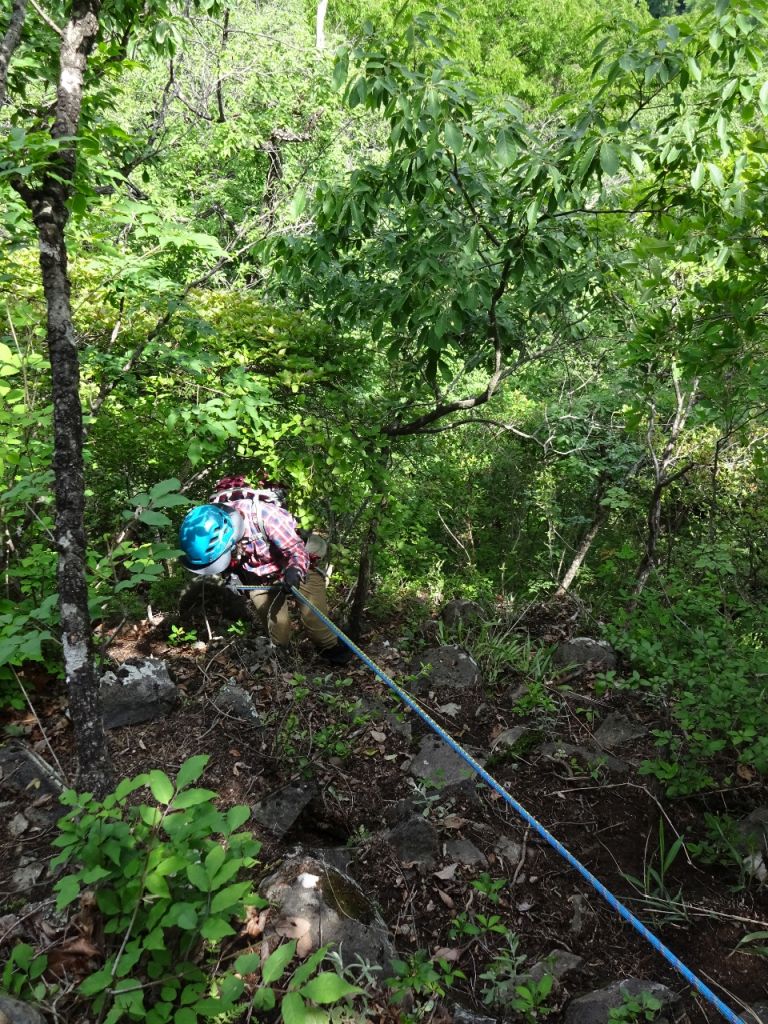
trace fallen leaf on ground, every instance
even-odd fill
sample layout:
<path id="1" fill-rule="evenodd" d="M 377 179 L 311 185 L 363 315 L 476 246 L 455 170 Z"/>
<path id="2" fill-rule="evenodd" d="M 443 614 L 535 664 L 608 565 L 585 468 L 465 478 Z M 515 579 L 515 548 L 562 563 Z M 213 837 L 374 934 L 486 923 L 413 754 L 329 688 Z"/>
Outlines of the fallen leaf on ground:
<path id="1" fill-rule="evenodd" d="M 438 707 L 439 712 L 449 717 L 456 717 L 461 709 L 460 705 L 450 702 Z"/>
<path id="2" fill-rule="evenodd" d="M 382 732 L 372 730 L 370 734 L 372 739 L 376 742 L 381 743 L 385 742 L 386 738 L 386 734 Z"/>
<path id="3" fill-rule="evenodd" d="M 453 900 L 449 894 L 443 891 L 438 889 L 437 891 L 440 898 L 445 905 L 450 909 L 454 908 L 455 905 Z"/>
<path id="4" fill-rule="evenodd" d="M 449 829 L 459 829 L 468 823 L 467 819 L 455 814 L 450 814 L 445 817 L 442 822 L 442 826 Z"/>
<path id="5" fill-rule="evenodd" d="M 458 867 L 458 863 L 452 863 L 440 871 L 434 873 L 434 876 L 442 880 L 452 880 Z"/>
<path id="6" fill-rule="evenodd" d="M 433 958 L 441 958 L 450 962 L 456 962 L 460 957 L 462 952 L 462 948 L 439 947 L 441 948 L 436 949 L 433 955 Z"/>

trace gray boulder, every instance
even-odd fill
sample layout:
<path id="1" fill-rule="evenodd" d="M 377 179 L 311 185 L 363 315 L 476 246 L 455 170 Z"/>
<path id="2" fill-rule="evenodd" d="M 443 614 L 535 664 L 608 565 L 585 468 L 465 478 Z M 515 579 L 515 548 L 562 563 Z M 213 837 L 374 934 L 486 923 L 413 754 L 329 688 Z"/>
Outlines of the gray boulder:
<path id="1" fill-rule="evenodd" d="M 337 948 L 345 965 L 352 963 L 357 956 L 383 968 L 385 977 L 391 974 L 390 964 L 395 954 L 384 923 L 359 886 L 347 875 L 312 857 L 299 857 L 287 859 L 260 887 L 260 893 L 273 906 L 264 935 L 272 948 L 282 938 L 296 938 L 298 956 L 305 957 L 322 945 L 329 944 Z"/>
<path id="2" fill-rule="evenodd" d="M 129 659 L 114 672 L 109 671 L 102 676 L 100 685 L 104 728 L 109 729 L 146 722 L 168 715 L 176 705 L 179 698 L 177 689 L 171 679 L 165 661 L 149 657 Z"/>
<path id="3" fill-rule="evenodd" d="M 546 974 L 553 977 L 556 983 L 560 983 L 570 975 L 580 971 L 584 965 L 585 959 L 566 950 L 555 949 L 543 960 L 534 964 L 525 975 L 535 981 L 540 981 Z"/>
<path id="4" fill-rule="evenodd" d="M 594 739 L 597 745 L 606 749 L 614 749 L 632 741 L 644 737 L 648 731 L 644 726 L 617 713 L 610 713 L 602 722 L 594 735 Z"/>
<path id="5" fill-rule="evenodd" d="M 585 764 L 591 769 L 602 768 L 615 774 L 626 774 L 629 770 L 629 764 L 609 754 L 596 750 L 567 743 L 549 742 L 542 745 L 539 749 L 541 754 L 555 760 L 568 764 L 572 759 Z"/>
<path id="6" fill-rule="evenodd" d="M 645 994 L 659 1001 L 661 1008 L 656 1019 L 657 1024 L 676 1022 L 684 1019 L 681 1000 L 677 995 L 664 985 L 652 981 L 631 978 L 617 981 L 601 989 L 579 997 L 571 1001 L 566 1008 L 564 1020 L 566 1024 L 607 1024 L 610 1011 L 624 1005 L 627 999 L 642 999 Z"/>
<path id="7" fill-rule="evenodd" d="M 434 735 L 430 734 L 422 738 L 419 748 L 408 770 L 413 777 L 437 789 L 441 789 L 462 783 L 473 777 L 475 773 L 471 767 L 443 741 Z"/>
<path id="8" fill-rule="evenodd" d="M 386 839 L 392 845 L 399 860 L 404 864 L 416 864 L 426 867 L 432 867 L 436 862 L 438 850 L 437 833 L 433 826 L 421 816 L 413 816 L 387 834 Z"/>
<path id="9" fill-rule="evenodd" d="M 477 664 L 463 648 L 455 645 L 430 648 L 422 653 L 412 663 L 412 674 L 420 676 L 411 684 L 414 692 L 433 690 L 441 692 L 445 690 L 465 690 L 475 688 L 480 682 L 480 673 Z"/>
<path id="10" fill-rule="evenodd" d="M 465 625 L 473 621 L 481 620 L 485 617 L 483 608 L 477 602 L 463 599 L 453 599 L 447 603 L 440 613 L 442 620 L 448 628 L 454 628 L 459 625 Z"/>
<path id="11" fill-rule="evenodd" d="M 618 656 L 612 647 L 606 642 L 586 637 L 577 637 L 558 645 L 553 656 L 553 664 L 558 668 L 590 666 L 597 671 L 611 671 L 616 669 L 618 664 Z"/>
<path id="12" fill-rule="evenodd" d="M 279 838 L 285 835 L 295 823 L 308 805 L 317 794 L 317 789 L 311 782 L 302 784 L 289 784 L 270 794 L 256 804 L 252 809 L 253 818 Z"/>
<path id="13" fill-rule="evenodd" d="M 212 703 L 217 710 L 228 716 L 239 719 L 250 724 L 259 724 L 259 714 L 249 693 L 234 681 L 230 679 L 214 697 Z"/>
<path id="14" fill-rule="evenodd" d="M 452 862 L 457 862 L 465 866 L 472 867 L 476 866 L 486 868 L 488 865 L 487 857 L 470 841 L 465 839 L 448 840 L 444 845 L 445 857 Z"/>
<path id="15" fill-rule="evenodd" d="M 29 1004 L 2 994 L 0 994 L 0 1022 L 10 1024 L 45 1024 L 45 1018 L 36 1008 Z"/>

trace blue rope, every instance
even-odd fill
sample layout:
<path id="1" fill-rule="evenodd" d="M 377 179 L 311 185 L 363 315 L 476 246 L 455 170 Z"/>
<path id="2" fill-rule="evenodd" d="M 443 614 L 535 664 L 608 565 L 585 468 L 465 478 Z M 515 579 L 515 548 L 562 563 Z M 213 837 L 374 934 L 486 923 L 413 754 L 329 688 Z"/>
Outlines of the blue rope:
<path id="1" fill-rule="evenodd" d="M 719 1011 L 722 1016 L 732 1024 L 745 1024 L 742 1018 L 738 1016 L 583 865 L 468 753 L 415 702 L 413 698 L 389 677 L 325 615 L 295 588 L 291 588 L 293 595 L 306 606 L 380 679 L 412 710 L 509 805 L 594 888 L 617 913 L 649 942 L 686 980 L 697 991 Z M 237 589 L 252 590 L 267 590 L 272 588 L 262 587 L 243 587 Z"/>

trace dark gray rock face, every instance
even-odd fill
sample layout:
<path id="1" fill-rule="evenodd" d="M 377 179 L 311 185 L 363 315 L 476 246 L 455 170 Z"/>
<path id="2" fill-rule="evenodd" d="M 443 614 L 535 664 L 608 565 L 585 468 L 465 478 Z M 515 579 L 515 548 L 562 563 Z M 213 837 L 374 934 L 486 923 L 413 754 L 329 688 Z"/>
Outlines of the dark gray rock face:
<path id="1" fill-rule="evenodd" d="M 244 689 L 232 680 L 229 680 L 213 698 L 213 705 L 224 714 L 241 720 L 250 724 L 259 724 L 259 714 L 253 702 L 251 695 Z"/>
<path id="2" fill-rule="evenodd" d="M 617 713 L 610 713 L 601 723 L 594 735 L 594 739 L 597 745 L 608 750 L 617 748 L 636 739 L 640 739 L 646 735 L 648 730 L 639 723 L 631 720 Z"/>
<path id="3" fill-rule="evenodd" d="M 487 858 L 471 841 L 464 839 L 450 840 L 444 844 L 445 856 L 448 860 L 457 862 L 462 865 L 471 867 L 476 866 L 486 868 L 488 864 Z"/>
<path id="4" fill-rule="evenodd" d="M 553 656 L 553 664 L 560 669 L 569 666 L 584 666 L 589 664 L 597 671 L 611 671 L 616 669 L 618 664 L 618 658 L 616 653 L 610 645 L 605 642 L 586 637 L 578 637 L 563 643 L 557 647 Z"/>
<path id="5" fill-rule="evenodd" d="M 104 727 L 109 729 L 146 722 L 168 715 L 178 702 L 178 691 L 171 679 L 164 661 L 150 657 L 126 660 L 115 672 L 106 672 L 101 678 L 101 693 Z"/>
<path id="6" fill-rule="evenodd" d="M 473 777 L 475 773 L 471 767 L 443 741 L 434 735 L 430 734 L 423 738 L 410 766 L 409 771 L 413 778 L 426 782 L 435 788 L 440 789 L 461 783 Z"/>
<path id="7" fill-rule="evenodd" d="M 252 817 L 278 837 L 284 836 L 295 823 L 317 793 L 316 787 L 310 783 L 286 785 L 270 794 L 252 808 Z"/>
<path id="8" fill-rule="evenodd" d="M 296 938 L 297 954 L 303 958 L 322 945 L 329 944 L 337 948 L 344 963 L 350 964 L 359 956 L 373 965 L 382 966 L 385 978 L 391 974 L 390 964 L 395 955 L 386 927 L 371 903 L 357 884 L 345 874 L 312 857 L 301 857 L 288 859 L 260 886 L 260 892 L 275 909 L 271 912 L 265 935 L 271 946 L 282 938 Z"/>
<path id="9" fill-rule="evenodd" d="M 0 1021 L 5 1024 L 45 1024 L 45 1017 L 32 1005 L 2 994 L 0 994 Z"/>
<path id="10" fill-rule="evenodd" d="M 629 770 L 628 764 L 617 758 L 601 751 L 566 743 L 549 742 L 542 745 L 538 750 L 544 755 L 567 764 L 572 759 L 582 762 L 592 768 L 604 767 L 607 771 L 617 774 L 626 774 Z"/>
<path id="11" fill-rule="evenodd" d="M 413 675 L 426 671 L 412 685 L 413 691 L 418 693 L 433 689 L 437 692 L 472 689 L 480 683 L 480 673 L 477 664 L 463 648 L 453 645 L 430 648 L 420 654 L 412 664 Z"/>
<path id="12" fill-rule="evenodd" d="M 564 1019 L 566 1024 L 607 1024 L 610 1011 L 624 1005 L 626 997 L 642 999 L 644 993 L 661 1002 L 661 1008 L 656 1019 L 657 1024 L 683 1021 L 682 1005 L 679 997 L 667 987 L 659 983 L 638 979 L 630 978 L 614 982 L 604 988 L 572 1000 L 567 1006 Z"/>
<path id="13" fill-rule="evenodd" d="M 403 864 L 416 864 L 426 867 L 432 867 L 436 862 L 438 850 L 437 833 L 433 826 L 421 816 L 413 816 L 390 832 L 386 838 L 393 847 L 398 858 Z"/>
<path id="14" fill-rule="evenodd" d="M 474 601 L 462 599 L 453 599 L 447 603 L 440 613 L 443 621 L 447 627 L 454 628 L 459 625 L 464 625 L 484 618 L 484 611 L 481 605 Z"/>

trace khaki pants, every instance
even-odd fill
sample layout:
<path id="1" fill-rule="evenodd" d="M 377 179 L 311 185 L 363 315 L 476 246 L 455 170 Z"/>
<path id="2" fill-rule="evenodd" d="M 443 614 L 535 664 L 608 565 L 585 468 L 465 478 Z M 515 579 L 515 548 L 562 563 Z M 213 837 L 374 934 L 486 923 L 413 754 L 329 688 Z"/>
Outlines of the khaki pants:
<path id="1" fill-rule="evenodd" d="M 279 646 L 288 646 L 291 636 L 291 618 L 287 595 L 281 588 L 276 587 L 267 592 L 251 592 L 250 597 L 259 619 L 274 643 Z M 318 649 L 323 650 L 335 646 L 337 640 L 335 636 L 325 625 L 307 606 L 300 604 L 300 615 L 303 626 L 312 641 Z M 310 569 L 307 578 L 299 587 L 299 592 L 315 605 L 323 614 L 328 615 L 325 577 L 315 569 Z"/>

